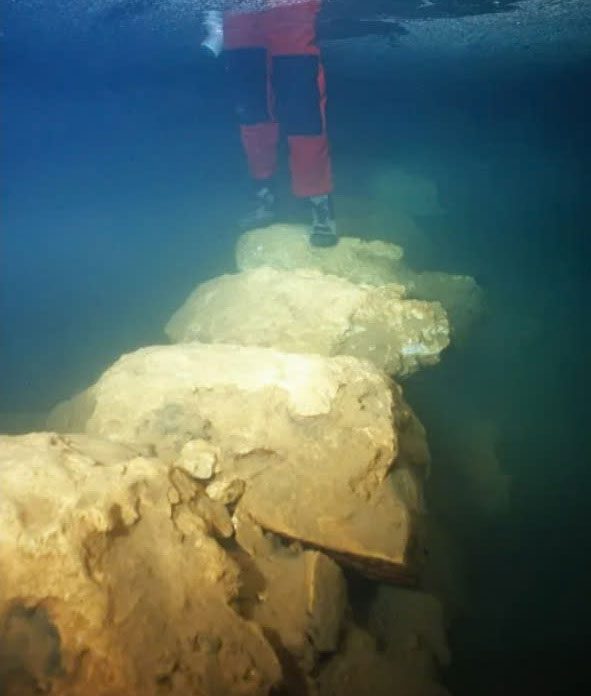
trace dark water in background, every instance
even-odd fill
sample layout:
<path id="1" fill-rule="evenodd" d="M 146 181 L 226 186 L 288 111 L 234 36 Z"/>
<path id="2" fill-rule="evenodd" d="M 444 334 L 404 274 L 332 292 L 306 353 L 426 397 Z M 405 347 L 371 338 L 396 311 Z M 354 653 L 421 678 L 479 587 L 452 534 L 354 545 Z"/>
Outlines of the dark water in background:
<path id="1" fill-rule="evenodd" d="M 566 65 L 543 69 L 434 65 L 425 62 L 378 81 L 351 81 L 329 62 L 330 117 L 337 185 L 342 196 L 357 192 L 372 171 L 391 165 L 435 180 L 448 214 L 418 220 L 424 234 L 416 248 L 409 243 L 406 254 L 416 266 L 474 275 L 487 292 L 487 315 L 464 348 L 450 350 L 440 366 L 407 382 L 406 393 L 427 426 L 436 468 L 455 455 L 462 424 L 477 418 L 494 423 L 502 470 L 511 477 L 510 508 L 503 517 L 464 519 L 455 514 L 453 495 L 438 507 L 460 538 L 466 554 L 465 581 L 470 597 L 469 607 L 461 611 L 452 634 L 454 665 L 447 677 L 454 694 L 517 694 L 535 686 L 537 693 L 579 693 L 587 680 L 582 671 L 591 618 L 584 569 L 588 545 L 589 482 L 585 403 L 587 390 L 591 137 L 588 99 L 591 65 Z M 3 79 L 1 328 L 2 342 L 0 412 L 4 430 L 36 427 L 39 412 L 92 382 L 120 353 L 163 340 L 162 325 L 197 282 L 233 269 L 233 212 L 244 196 L 242 157 L 219 70 L 188 61 L 165 69 L 156 56 L 141 69 L 91 71 L 64 53 L 35 59 L 12 52 Z"/>

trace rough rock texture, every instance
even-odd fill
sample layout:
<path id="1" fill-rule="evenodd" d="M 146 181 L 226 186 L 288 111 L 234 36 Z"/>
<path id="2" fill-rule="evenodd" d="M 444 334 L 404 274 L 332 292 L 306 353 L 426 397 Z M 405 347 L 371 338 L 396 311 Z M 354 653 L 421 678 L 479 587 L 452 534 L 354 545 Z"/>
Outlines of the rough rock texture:
<path id="1" fill-rule="evenodd" d="M 8 694 L 53 693 L 63 696 L 114 696 L 264 694 L 280 679 L 282 673 L 274 652 L 257 625 L 242 618 L 229 604 L 238 596 L 239 568 L 213 538 L 217 531 L 206 513 L 212 513 L 202 487 L 181 471 L 139 455 L 129 447 L 82 436 L 59 436 L 48 432 L 18 437 L 0 437 L 0 681 Z"/>
<path id="2" fill-rule="evenodd" d="M 268 266 L 282 270 L 293 270 L 301 268 L 315 269 L 345 278 L 354 283 L 376 285 L 399 284 L 405 287 L 407 298 L 440 302 L 447 312 L 455 338 L 465 336 L 473 322 L 482 313 L 482 292 L 474 279 L 468 276 L 434 272 L 417 273 L 406 266 L 403 261 L 403 251 L 401 247 L 382 241 L 365 241 L 350 237 L 343 237 L 337 246 L 329 249 L 317 249 L 309 246 L 307 229 L 303 226 L 278 224 L 262 229 L 250 231 L 242 235 L 237 244 L 236 251 L 237 267 L 242 271 L 263 266 Z"/>
<path id="3" fill-rule="evenodd" d="M 423 429 L 403 400 L 399 389 L 368 363 L 349 357 L 326 358 L 313 355 L 284 354 L 270 349 L 192 343 L 183 345 L 146 348 L 120 358 L 84 395 L 55 411 L 52 427 L 70 431 L 73 423 L 80 426 L 80 412 L 89 414 L 83 424 L 86 431 L 119 442 L 151 447 L 165 461 L 174 462 L 192 440 L 206 440 L 221 452 L 215 482 L 219 493 L 245 482 L 237 508 L 266 529 L 326 551 L 380 577 L 408 582 L 412 579 L 415 553 L 415 515 L 422 509 L 421 477 L 429 459 Z"/>
<path id="4" fill-rule="evenodd" d="M 219 448 L 212 445 L 205 440 L 200 439 L 196 439 L 188 442 L 184 445 L 176 462 L 176 466 L 182 469 L 191 476 L 197 479 L 204 480 L 211 479 L 215 473 L 219 471 L 219 463 L 220 455 Z"/>
<path id="5" fill-rule="evenodd" d="M 449 342 L 449 329 L 445 313 L 440 304 L 403 299 L 404 289 L 398 285 L 373 286 L 355 284 L 345 279 L 311 270 L 285 271 L 262 267 L 238 274 L 221 276 L 198 286 L 167 324 L 166 333 L 174 342 L 201 341 L 209 343 L 229 343 L 272 347 L 291 352 L 317 353 L 323 355 L 350 355 L 369 360 L 392 375 L 407 375 L 423 366 L 437 364 L 441 352 Z"/>
<path id="6" fill-rule="evenodd" d="M 314 248 L 309 243 L 308 229 L 302 225 L 276 224 L 268 227 L 247 232 L 239 238 L 236 248 L 236 260 L 238 269 L 242 271 L 263 266 L 268 266 L 282 270 L 294 270 L 300 268 L 315 268 L 326 274 L 336 275 L 356 283 L 379 285 L 396 282 L 395 273 L 403 257 L 403 248 L 379 240 L 367 242 L 353 237 L 345 237 L 340 240 L 338 245 L 332 248 Z"/>
<path id="7" fill-rule="evenodd" d="M 237 246 L 241 273 L 219 277 L 198 287 L 168 324 L 168 334 L 178 345 L 145 348 L 120 358 L 91 388 L 52 411 L 50 428 L 75 436 L 39 433 L 17 438 L 0 437 L 0 690 L 4 696 L 43 693 L 65 696 L 265 696 L 355 696 L 360 695 L 445 696 L 437 682 L 439 668 L 450 660 L 439 597 L 451 597 L 459 610 L 448 538 L 427 533 L 434 517 L 424 515 L 423 488 L 430 460 L 424 430 L 388 375 L 403 376 L 437 361 L 450 336 L 442 298 L 455 322 L 455 338 L 478 304 L 478 289 L 473 279 L 436 273 L 415 273 L 404 265 L 400 246 L 345 237 L 334 249 L 311 249 L 305 229 L 278 226 L 245 234 Z M 408 214 L 396 218 L 413 240 L 416 233 Z M 436 203 L 432 189 L 419 186 L 419 198 Z M 365 574 L 342 573 L 345 564 Z M 501 477 L 496 497 L 505 499 Z M 400 180 L 399 190 L 417 183 Z M 373 578 L 389 583 L 375 589 Z"/>
<path id="8" fill-rule="evenodd" d="M 419 273 L 408 270 L 400 274 L 399 281 L 405 286 L 408 296 L 431 302 L 439 301 L 445 309 L 449 319 L 455 344 L 464 340 L 469 334 L 473 326 L 483 314 L 484 310 L 483 291 L 474 279 L 469 276 L 428 271 Z"/>
<path id="9" fill-rule="evenodd" d="M 285 544 L 272 534 L 266 533 L 247 516 L 238 513 L 234 516 L 237 542 L 241 551 L 235 557 L 243 572 L 243 581 L 239 599 L 242 614 L 254 619 L 263 629 L 282 662 L 287 693 L 299 696 L 312 688 L 311 672 L 317 663 L 320 654 L 325 655 L 338 651 L 347 600 L 345 580 L 339 566 L 325 555 L 316 551 L 303 550 L 299 544 Z"/>

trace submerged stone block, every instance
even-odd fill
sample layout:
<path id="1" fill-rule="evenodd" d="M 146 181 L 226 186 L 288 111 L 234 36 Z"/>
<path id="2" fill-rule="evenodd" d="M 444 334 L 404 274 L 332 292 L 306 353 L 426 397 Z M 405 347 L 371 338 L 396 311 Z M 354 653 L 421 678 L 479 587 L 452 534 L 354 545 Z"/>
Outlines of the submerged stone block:
<path id="1" fill-rule="evenodd" d="M 319 248 L 309 245 L 309 229 L 304 225 L 276 224 L 268 227 L 249 231 L 240 236 L 236 246 L 236 261 L 238 269 L 242 271 L 264 266 L 268 266 L 281 270 L 292 270 L 303 268 L 319 270 L 326 274 L 335 275 L 349 280 L 354 283 L 381 285 L 394 282 L 393 271 L 398 267 L 403 256 L 403 248 L 380 240 L 366 241 L 352 237 L 342 237 L 334 248 Z"/>
<path id="2" fill-rule="evenodd" d="M 122 357 L 81 397 L 86 404 L 94 403 L 84 427 L 87 432 L 117 441 L 151 448 L 164 460 L 175 463 L 190 441 L 205 439 L 220 452 L 218 472 L 207 487 L 223 496 L 223 491 L 237 490 L 238 508 L 264 528 L 315 547 L 360 567 L 365 572 L 408 583 L 414 574 L 414 521 L 421 504 L 421 479 L 428 457 L 423 431 L 403 399 L 400 390 L 372 365 L 350 357 L 327 358 L 316 355 L 285 354 L 272 349 L 191 343 L 179 345 L 146 348 Z M 66 426 L 68 409 L 77 417 L 76 401 L 60 410 L 60 422 Z"/>
<path id="3" fill-rule="evenodd" d="M 320 552 L 302 549 L 300 544 L 285 544 L 276 536 L 266 533 L 249 518 L 238 512 L 235 516 L 238 544 L 247 554 L 237 558 L 244 579 L 239 600 L 242 612 L 251 617 L 261 626 L 272 643 L 284 666 L 284 674 L 290 688 L 287 693 L 300 693 L 298 686 L 306 682 L 317 664 L 321 654 L 337 652 L 347 604 L 347 591 L 342 571 L 336 563 Z"/>
<path id="4" fill-rule="evenodd" d="M 397 284 L 404 287 L 406 298 L 441 303 L 447 313 L 454 338 L 462 338 L 466 336 L 475 320 L 481 316 L 483 309 L 483 293 L 473 277 L 433 271 L 416 272 L 404 263 L 402 247 L 383 241 L 366 241 L 353 237 L 343 237 L 337 246 L 326 249 L 317 249 L 309 245 L 307 228 L 302 225 L 277 224 L 272 226 L 247 232 L 239 238 L 236 248 L 236 260 L 238 269 L 243 271 L 266 266 L 281 270 L 312 269 L 347 279 L 353 283 L 375 285 Z"/>
<path id="5" fill-rule="evenodd" d="M 408 375 L 423 366 L 437 364 L 441 352 L 449 342 L 449 327 L 445 313 L 439 303 L 404 299 L 404 288 L 393 284 L 381 286 L 358 285 L 339 277 L 308 270 L 284 271 L 265 267 L 237 274 L 221 276 L 198 286 L 167 324 L 166 333 L 175 342 L 200 341 L 210 343 L 228 343 L 271 347 L 290 352 L 317 353 L 323 355 L 349 355 L 368 360 L 392 375 Z"/>

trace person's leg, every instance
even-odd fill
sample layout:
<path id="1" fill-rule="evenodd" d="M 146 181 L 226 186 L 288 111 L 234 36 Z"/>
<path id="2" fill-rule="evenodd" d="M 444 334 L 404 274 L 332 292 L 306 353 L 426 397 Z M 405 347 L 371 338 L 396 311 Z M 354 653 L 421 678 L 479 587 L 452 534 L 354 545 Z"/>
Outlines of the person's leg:
<path id="1" fill-rule="evenodd" d="M 314 215 L 312 241 L 322 245 L 336 243 L 336 234 L 330 196 L 333 186 L 326 125 L 326 90 L 324 73 L 316 40 L 316 22 L 321 0 L 307 0 L 299 3 L 272 8 L 266 12 L 264 18 L 272 61 L 272 81 L 275 100 L 275 112 L 281 128 L 288 138 L 293 192 L 298 197 L 309 199 Z M 326 235 L 315 239 L 315 233 Z"/>
<path id="2" fill-rule="evenodd" d="M 240 125 L 241 139 L 247 159 L 250 174 L 255 184 L 253 211 L 242 221 L 244 228 L 270 222 L 273 217 L 275 197 L 271 181 L 276 171 L 279 128 L 272 115 L 271 90 L 269 77 L 270 59 L 266 44 L 265 27 L 263 19 L 264 13 L 227 13 L 224 17 L 224 53 L 234 104 Z"/>

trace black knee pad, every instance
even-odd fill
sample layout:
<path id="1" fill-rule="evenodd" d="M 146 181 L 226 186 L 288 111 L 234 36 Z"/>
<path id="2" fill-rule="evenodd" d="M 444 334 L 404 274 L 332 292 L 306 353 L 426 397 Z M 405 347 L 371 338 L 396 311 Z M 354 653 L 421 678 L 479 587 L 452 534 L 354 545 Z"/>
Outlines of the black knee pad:
<path id="1" fill-rule="evenodd" d="M 319 57 L 314 55 L 285 55 L 273 57 L 273 84 L 276 100 L 275 104 L 277 119 L 286 135 L 321 135 L 323 130 L 318 81 L 319 71 Z"/>
<path id="2" fill-rule="evenodd" d="M 225 66 L 229 79 L 229 84 L 235 108 L 241 125 L 252 125 L 270 120 L 267 92 L 267 49 L 254 47 L 228 50 L 224 51 Z"/>

